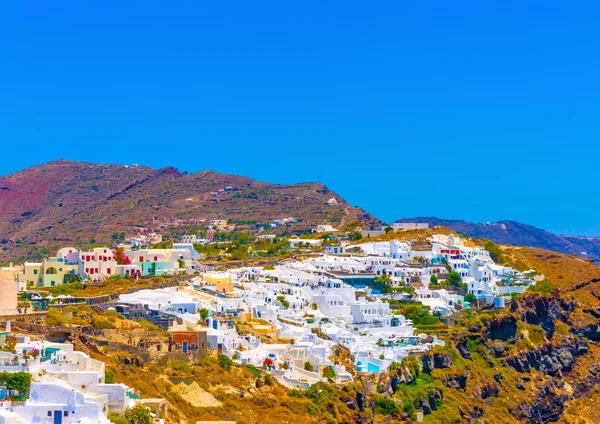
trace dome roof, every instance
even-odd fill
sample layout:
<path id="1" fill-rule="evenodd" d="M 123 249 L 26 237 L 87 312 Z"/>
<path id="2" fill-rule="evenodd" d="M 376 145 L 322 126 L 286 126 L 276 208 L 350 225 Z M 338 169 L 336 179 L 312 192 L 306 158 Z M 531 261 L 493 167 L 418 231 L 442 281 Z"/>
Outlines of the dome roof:
<path id="1" fill-rule="evenodd" d="M 0 281 L 14 281 L 15 279 L 14 275 L 2 269 L 0 269 Z"/>

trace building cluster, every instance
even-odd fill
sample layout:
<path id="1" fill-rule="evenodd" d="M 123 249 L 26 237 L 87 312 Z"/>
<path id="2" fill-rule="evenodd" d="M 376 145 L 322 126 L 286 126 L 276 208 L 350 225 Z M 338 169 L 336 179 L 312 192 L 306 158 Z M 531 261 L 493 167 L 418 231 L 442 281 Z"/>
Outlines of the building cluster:
<path id="1" fill-rule="evenodd" d="M 286 217 L 288 218 L 284 218 L 278 219 L 273 221 L 270 225 L 271 228 L 275 228 L 288 225 L 289 224 L 293 224 L 297 222 L 296 218 L 292 217 Z"/>
<path id="2" fill-rule="evenodd" d="M 0 373 L 23 373 L 31 375 L 31 383 L 28 395 L 15 390 L 0 386 L 0 424 L 46 423 L 91 423 L 106 424 L 110 423 L 108 416 L 109 412 L 121 414 L 127 408 L 142 402 L 155 411 L 155 422 L 164 422 L 166 404 L 163 399 L 149 399 L 144 401 L 130 388 L 123 384 L 106 383 L 105 363 L 92 358 L 86 353 L 74 350 L 74 346 L 69 343 L 56 343 L 38 340 L 33 340 L 29 337 L 11 333 L 10 322 L 7 322 L 5 331 L 0 332 L 0 345 L 3 349 L 0 353 Z M 9 338 L 15 339 L 16 344 L 9 345 Z"/>
<path id="3" fill-rule="evenodd" d="M 206 268 L 197 261 L 203 257 L 195 251 L 192 244 L 180 243 L 175 243 L 172 248 L 164 249 L 138 249 L 134 250 L 125 245 L 116 249 L 104 247 L 87 250 L 79 250 L 73 247 L 65 247 L 60 249 L 54 257 L 46 258 L 40 262 L 26 262 L 21 273 L 16 276 L 18 282 L 30 287 L 54 287 L 70 281 L 82 281 L 86 280 L 94 282 L 102 281 L 114 275 L 131 278 L 138 278 L 142 276 L 192 274 Z"/>
<path id="4" fill-rule="evenodd" d="M 482 299 L 503 308 L 506 296 L 522 292 L 535 281 L 534 271 L 523 273 L 496 263 L 485 249 L 455 235 L 434 235 L 427 242 L 409 241 L 389 241 L 325 246 L 325 252 L 303 260 L 289 259 L 267 267 L 243 267 L 221 272 L 210 271 L 200 263 L 201 256 L 193 250 L 193 242 L 174 244 L 172 249 L 118 249 L 98 248 L 87 251 L 67 247 L 59 250 L 56 256 L 37 263 L 26 263 L 16 282 L 9 273 L 0 272 L 0 312 L 14 310 L 19 283 L 51 288 L 73 278 L 100 281 L 113 275 L 134 276 L 188 273 L 197 274 L 187 285 L 122 294 L 115 309 L 126 317 L 143 316 L 170 332 L 169 351 L 192 357 L 221 354 L 240 364 L 265 365 L 279 382 L 290 388 L 305 388 L 326 378 L 342 383 L 352 381 L 352 372 L 379 373 L 411 354 L 425 352 L 441 342 L 436 337 L 419 334 L 415 324 L 390 306 L 390 301 L 418 302 L 442 318 L 470 305 L 467 300 Z M 104 365 L 69 345 L 37 341 L 22 337 L 16 347 L 17 356 L 0 354 L 0 370 L 21 370 L 35 376 L 29 399 L 21 404 L 0 406 L 0 424 L 19 423 L 43 415 L 54 422 L 76 422 L 79 417 L 92 417 L 88 422 L 105 423 L 106 411 L 121 411 L 135 399 L 129 387 L 105 383 Z M 291 239 L 290 246 L 318 246 L 324 240 Z M 3 295 L 10 292 L 11 302 Z"/>
<path id="5" fill-rule="evenodd" d="M 447 316 L 468 305 L 464 294 L 469 293 L 476 299 L 485 299 L 503 308 L 504 296 L 524 291 L 528 285 L 535 284 L 532 273 L 520 273 L 509 267 L 495 264 L 486 250 L 455 236 L 435 235 L 426 243 L 392 241 L 363 243 L 352 246 L 330 246 L 326 253 L 300 261 L 283 262 L 270 269 L 262 267 L 231 268 L 227 273 L 206 273 L 194 279 L 190 287 L 138 292 L 121 296 L 121 302 L 143 305 L 149 309 L 168 314 L 195 326 L 200 319 L 199 309 L 208 309 L 207 346 L 240 362 L 261 365 L 266 361 L 273 366 L 274 375 L 283 383 L 295 387 L 303 387 L 305 381 L 319 381 L 323 370 L 333 366 L 339 379 L 347 381 L 352 377 L 332 359 L 332 350 L 336 344 L 351 352 L 357 371 L 379 372 L 412 353 L 426 351 L 440 341 L 418 334 L 412 322 L 401 315 L 393 313 L 386 299 L 407 300 L 411 295 L 393 290 L 381 292 L 374 283 L 386 277 L 390 288 L 410 287 L 414 289 L 412 299 L 428 307 L 434 315 Z M 461 278 L 460 291 L 447 286 L 445 280 L 453 273 Z M 241 319 L 253 329 L 250 334 L 240 330 L 233 324 Z M 263 343 L 259 335 L 274 338 L 283 344 Z M 290 244 L 312 242 L 318 244 L 322 240 L 292 239 Z"/>

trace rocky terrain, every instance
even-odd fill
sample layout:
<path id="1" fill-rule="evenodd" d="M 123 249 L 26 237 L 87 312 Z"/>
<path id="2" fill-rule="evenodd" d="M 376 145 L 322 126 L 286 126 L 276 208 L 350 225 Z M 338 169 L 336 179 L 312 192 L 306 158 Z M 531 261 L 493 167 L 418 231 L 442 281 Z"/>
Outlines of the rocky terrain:
<path id="1" fill-rule="evenodd" d="M 112 165 L 63 161 L 55 161 L 0 177 L 0 263 L 15 260 L 29 259 L 41 249 L 52 249 L 69 244 L 80 245 L 109 242 L 111 234 L 123 232 L 129 235 L 135 234 L 138 228 L 149 226 L 153 219 L 226 219 L 238 224 L 260 223 L 291 216 L 301 220 L 298 229 L 328 223 L 337 227 L 359 219 L 366 227 L 382 223 L 363 210 L 349 205 L 339 196 L 320 183 L 305 183 L 289 185 L 279 185 L 256 181 L 246 177 L 206 171 L 190 174 L 169 167 L 157 170 L 148 167 Z M 333 198 L 338 203 L 331 205 L 326 202 Z"/>
<path id="2" fill-rule="evenodd" d="M 493 223 L 473 223 L 461 220 L 450 220 L 433 217 L 419 217 L 415 218 L 403 218 L 397 222 L 419 222 L 448 227 L 457 232 L 465 233 L 472 237 L 489 239 L 497 243 L 518 246 L 536 247 L 591 259 L 600 263 L 600 237 L 589 237 L 562 235 L 554 234 L 542 229 L 529 225 L 513 221 L 501 221 Z"/>

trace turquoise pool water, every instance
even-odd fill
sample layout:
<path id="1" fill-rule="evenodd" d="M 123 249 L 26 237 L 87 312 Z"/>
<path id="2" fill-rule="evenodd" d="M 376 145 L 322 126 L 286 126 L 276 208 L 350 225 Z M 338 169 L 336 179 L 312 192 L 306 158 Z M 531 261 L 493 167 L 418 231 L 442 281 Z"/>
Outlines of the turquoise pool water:
<path id="1" fill-rule="evenodd" d="M 370 362 L 368 364 L 368 369 L 367 367 L 368 372 L 377 373 L 381 372 L 380 371 L 380 367 Z"/>

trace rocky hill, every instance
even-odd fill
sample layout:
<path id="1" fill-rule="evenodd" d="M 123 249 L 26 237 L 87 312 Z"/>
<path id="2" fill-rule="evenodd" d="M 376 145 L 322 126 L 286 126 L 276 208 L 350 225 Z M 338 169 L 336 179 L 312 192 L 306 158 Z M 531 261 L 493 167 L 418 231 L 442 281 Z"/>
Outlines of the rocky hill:
<path id="1" fill-rule="evenodd" d="M 533 226 L 513 221 L 501 221 L 493 223 L 474 223 L 461 220 L 451 220 L 432 217 L 418 217 L 416 218 L 403 218 L 397 222 L 420 222 L 449 227 L 455 231 L 468 234 L 473 237 L 489 239 L 497 243 L 541 248 L 591 259 L 600 263 L 600 237 L 589 237 L 558 235 Z"/>
<path id="2" fill-rule="evenodd" d="M 0 177 L 0 239 L 2 243 L 0 262 L 30 258 L 36 249 L 45 248 L 50 249 L 67 244 L 83 245 L 110 241 L 110 233 L 123 232 L 129 235 L 136 233 L 138 228 L 155 226 L 166 220 L 225 219 L 235 223 L 269 222 L 275 219 L 293 216 L 302 221 L 298 226 L 302 228 L 327 223 L 337 227 L 358 219 L 367 226 L 381 224 L 375 217 L 358 208 L 349 205 L 338 195 L 319 183 L 306 183 L 287 185 L 279 185 L 256 181 L 246 177 L 207 171 L 189 174 L 170 167 L 157 170 L 148 167 L 112 165 L 63 161 L 54 161 L 5 176 Z"/>

